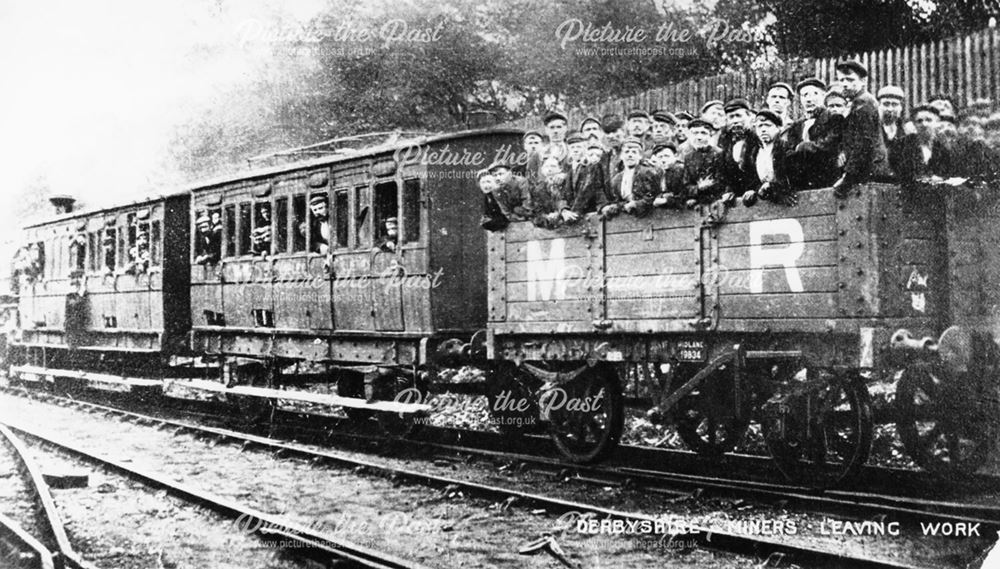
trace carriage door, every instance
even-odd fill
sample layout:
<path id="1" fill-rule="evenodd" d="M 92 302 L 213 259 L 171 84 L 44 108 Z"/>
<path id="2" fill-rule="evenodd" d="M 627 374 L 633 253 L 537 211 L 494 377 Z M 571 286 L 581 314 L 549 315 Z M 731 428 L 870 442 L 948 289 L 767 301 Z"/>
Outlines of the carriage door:
<path id="1" fill-rule="evenodd" d="M 373 218 L 374 243 L 371 254 L 372 313 L 375 320 L 375 329 L 385 331 L 400 331 L 404 330 L 402 299 L 402 283 L 405 270 L 401 263 L 398 248 L 398 240 L 395 250 L 386 246 L 386 221 L 394 217 L 398 224 L 400 209 L 399 182 L 394 160 L 374 165 L 373 169 L 376 176 L 387 173 L 393 178 L 376 178 L 373 191 Z"/>
<path id="2" fill-rule="evenodd" d="M 220 195 L 210 195 L 195 202 L 192 208 L 193 217 L 191 220 L 193 245 L 191 247 L 192 254 L 191 273 L 191 317 L 193 326 L 224 326 L 221 259 L 223 254 L 223 244 L 222 240 L 223 222 L 221 199 Z"/>

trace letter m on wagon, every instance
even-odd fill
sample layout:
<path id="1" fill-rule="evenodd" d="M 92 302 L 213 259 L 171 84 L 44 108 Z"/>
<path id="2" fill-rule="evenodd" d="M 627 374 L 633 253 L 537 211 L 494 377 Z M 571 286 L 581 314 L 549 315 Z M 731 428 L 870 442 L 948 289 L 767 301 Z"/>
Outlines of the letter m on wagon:
<path id="1" fill-rule="evenodd" d="M 566 278 L 565 254 L 566 246 L 565 239 L 559 238 L 550 241 L 548 255 L 544 254 L 542 241 L 533 240 L 526 243 L 527 279 L 527 301 L 545 300 L 562 300 L 566 298 Z"/>

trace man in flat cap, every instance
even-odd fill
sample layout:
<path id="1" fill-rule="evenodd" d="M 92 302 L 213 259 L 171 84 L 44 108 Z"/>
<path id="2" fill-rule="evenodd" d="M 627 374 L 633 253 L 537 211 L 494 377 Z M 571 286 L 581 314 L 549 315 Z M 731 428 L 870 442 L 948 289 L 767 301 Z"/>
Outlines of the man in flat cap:
<path id="1" fill-rule="evenodd" d="M 381 239 L 376 247 L 379 251 L 389 253 L 396 253 L 398 249 L 398 221 L 397 217 L 389 217 L 384 222 L 384 226 Z"/>
<path id="2" fill-rule="evenodd" d="M 689 124 L 689 139 L 693 148 L 690 154 L 684 158 L 684 174 L 683 179 L 685 204 L 689 207 L 693 207 L 699 203 L 708 204 L 719 198 L 725 191 L 725 182 L 722 162 L 723 158 L 722 151 L 712 143 L 712 138 L 716 128 L 713 124 L 703 119 L 694 119 Z"/>
<path id="3" fill-rule="evenodd" d="M 766 94 L 765 103 L 767 109 L 779 116 L 786 125 L 790 122 L 791 117 L 790 112 L 791 105 L 794 94 L 791 86 L 783 82 L 776 82 L 771 84 Z"/>
<path id="4" fill-rule="evenodd" d="M 924 104 L 914 108 L 911 116 L 916 132 L 903 135 L 899 150 L 897 174 L 902 187 L 911 187 L 915 182 L 932 177 L 947 178 L 957 174 L 953 149 L 938 134 L 940 119 L 940 110 L 928 104 Z"/>
<path id="5" fill-rule="evenodd" d="M 525 156 L 529 158 L 533 154 L 541 151 L 545 143 L 545 139 L 542 133 L 536 130 L 527 130 L 522 137 L 522 145 Z"/>
<path id="6" fill-rule="evenodd" d="M 584 118 L 580 125 L 580 131 L 584 138 L 588 140 L 595 137 L 599 140 L 603 142 L 604 134 L 601 121 L 597 118 L 593 116 L 589 116 Z"/>
<path id="7" fill-rule="evenodd" d="M 790 187 L 795 191 L 831 186 L 840 176 L 837 160 L 839 155 L 844 123 L 844 117 L 834 114 L 825 107 L 827 85 L 819 78 L 808 78 L 799 82 L 796 86 L 804 116 L 785 130 L 782 136 L 782 143 L 785 153 L 785 170 Z"/>
<path id="8" fill-rule="evenodd" d="M 753 152 L 759 143 L 752 127 L 753 114 L 747 100 L 742 98 L 735 98 L 726 102 L 724 109 L 726 113 L 727 123 L 718 139 L 718 145 L 722 152 L 722 161 L 724 176 L 726 185 L 731 188 L 741 188 L 746 184 L 745 175 L 743 168 L 745 156 L 748 152 Z"/>
<path id="9" fill-rule="evenodd" d="M 611 217 L 621 212 L 629 213 L 639 216 L 645 215 L 650 209 L 655 198 L 659 192 L 659 171 L 643 160 L 643 143 L 639 138 L 630 136 L 623 142 L 621 154 L 623 169 L 613 175 L 609 196 L 609 203 L 600 208 L 599 212 L 604 217 Z"/>
<path id="10" fill-rule="evenodd" d="M 629 112 L 627 116 L 627 132 L 628 136 L 638 138 L 645 141 L 649 134 L 651 120 L 649 114 L 645 111 L 636 109 Z"/>
<path id="11" fill-rule="evenodd" d="M 794 193 L 789 187 L 785 169 L 785 146 L 779 135 L 782 129 L 782 118 L 776 113 L 766 109 L 757 113 L 754 120 L 754 129 L 760 144 L 747 150 L 744 166 L 746 183 L 743 187 L 742 201 L 744 205 L 751 206 L 760 198 L 792 206 L 796 201 Z"/>
<path id="12" fill-rule="evenodd" d="M 658 168 L 660 173 L 658 194 L 653 202 L 653 206 L 660 207 L 677 208 L 684 204 L 682 198 L 684 194 L 683 178 L 684 174 L 683 163 L 679 161 L 677 146 L 671 142 L 667 142 L 654 147 L 650 161 L 652 165 Z"/>
<path id="13" fill-rule="evenodd" d="M 878 102 L 882 128 L 883 140 L 887 150 L 890 168 L 894 173 L 898 173 L 900 154 L 903 139 L 906 134 L 903 119 L 903 105 L 905 98 L 904 92 L 900 87 L 893 85 L 888 85 L 879 89 L 876 96 Z"/>
<path id="14" fill-rule="evenodd" d="M 579 131 L 573 131 L 568 134 L 566 139 L 569 149 L 569 162 L 565 170 L 567 174 L 567 198 L 570 203 L 574 200 L 584 177 L 584 170 L 588 164 L 587 155 L 588 140 Z"/>
<path id="15" fill-rule="evenodd" d="M 700 109 L 699 118 L 710 123 L 714 129 L 712 143 L 717 144 L 720 131 L 725 127 L 727 120 L 723 101 L 719 100 L 712 100 L 705 103 Z"/>
<path id="16" fill-rule="evenodd" d="M 555 156 L 561 161 L 565 161 L 568 154 L 568 148 L 565 143 L 565 137 L 567 133 L 568 120 L 565 114 L 558 111 L 551 111 L 545 115 L 543 120 L 547 136 L 549 140 L 542 150 L 542 154 Z"/>
<path id="17" fill-rule="evenodd" d="M 510 222 L 527 220 L 530 214 L 525 206 L 529 198 L 529 189 L 527 181 L 522 177 L 514 175 L 512 166 L 508 161 L 498 160 L 489 166 L 488 171 L 496 180 L 498 186 L 494 192 L 497 199 L 503 206 Z"/>
<path id="18" fill-rule="evenodd" d="M 845 96 L 850 99 L 850 110 L 847 116 L 844 133 L 843 146 L 846 156 L 843 175 L 834 185 L 835 195 L 840 198 L 846 198 L 855 185 L 874 180 L 885 180 L 891 177 L 885 145 L 883 141 L 877 100 L 867 91 L 867 68 L 857 60 L 839 61 L 835 66 L 837 81 Z"/>
<path id="19" fill-rule="evenodd" d="M 329 252 L 330 230 L 328 215 L 328 202 L 326 193 L 318 192 L 310 196 L 309 201 L 309 207 L 310 213 L 308 222 L 311 236 L 311 240 L 310 251 L 325 255 Z M 299 226 L 300 233 L 304 236 L 306 235 L 306 222 L 302 222 Z"/>
<path id="20" fill-rule="evenodd" d="M 682 112 L 675 113 L 674 116 L 676 123 L 674 131 L 674 135 L 676 142 L 678 145 L 678 151 L 681 152 L 680 145 L 683 145 L 687 140 L 687 130 L 689 122 L 694 118 L 691 114 L 685 111 L 680 111 Z"/>
<path id="21" fill-rule="evenodd" d="M 648 154 L 652 156 L 652 148 L 658 145 L 669 143 L 675 143 L 674 130 L 676 123 L 675 116 L 666 111 L 660 110 L 652 114 L 652 123 L 650 140 L 652 145 Z"/>
<path id="22" fill-rule="evenodd" d="M 221 234 L 216 234 L 212 229 L 212 225 L 208 213 L 203 210 L 197 213 L 196 221 L 195 258 L 195 264 L 216 264 L 219 260 L 221 252 Z"/>

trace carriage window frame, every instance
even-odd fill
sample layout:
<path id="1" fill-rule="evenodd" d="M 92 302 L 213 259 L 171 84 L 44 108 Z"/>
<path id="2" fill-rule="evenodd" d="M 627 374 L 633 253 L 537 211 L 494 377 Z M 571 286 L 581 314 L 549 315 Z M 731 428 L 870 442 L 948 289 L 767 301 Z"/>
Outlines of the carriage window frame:
<path id="1" fill-rule="evenodd" d="M 252 234 L 253 212 L 253 201 L 242 201 L 238 203 L 237 214 L 237 257 L 247 257 L 252 256 Z"/>
<path id="2" fill-rule="evenodd" d="M 296 193 L 292 195 L 290 216 L 291 215 L 290 221 L 291 242 L 290 253 L 303 253 L 308 252 L 308 235 L 309 231 L 308 216 L 308 205 L 305 193 Z"/>
<path id="3" fill-rule="evenodd" d="M 251 226 L 249 234 L 250 238 L 250 256 L 268 256 L 273 254 L 275 249 L 275 209 L 274 204 L 271 199 L 267 198 L 253 200 L 251 210 Z M 269 213 L 270 238 L 267 249 L 260 253 L 255 250 L 253 242 L 253 235 L 255 231 L 265 225 L 258 223 L 259 212 L 262 210 L 263 206 L 267 206 Z"/>
<path id="4" fill-rule="evenodd" d="M 283 196 L 275 199 L 272 210 L 272 220 L 274 229 L 272 231 L 272 251 L 276 254 L 284 254 L 288 252 L 290 243 L 288 232 L 290 227 L 289 220 L 289 201 L 288 196 Z"/>
<path id="5" fill-rule="evenodd" d="M 98 252 L 100 247 L 100 231 L 92 231 L 87 232 L 88 244 L 88 260 L 87 267 L 88 271 L 95 272 L 99 270 L 99 260 L 100 256 Z"/>
<path id="6" fill-rule="evenodd" d="M 372 186 L 369 184 L 359 184 L 354 186 L 353 191 L 353 195 L 354 199 L 351 208 L 351 215 L 354 226 L 354 249 L 364 249 L 371 248 L 373 239 L 371 206 L 370 201 L 372 193 Z"/>
<path id="7" fill-rule="evenodd" d="M 162 228 L 160 220 L 152 220 L 149 225 L 149 234 L 150 266 L 160 266 L 162 262 L 162 238 L 163 240 Z"/>
<path id="8" fill-rule="evenodd" d="M 318 195 L 326 198 L 327 210 L 327 224 L 329 225 L 331 217 L 331 205 L 330 192 L 325 189 L 316 189 L 308 192 L 306 201 L 307 205 L 306 211 L 307 229 L 307 253 L 318 255 L 322 254 L 318 249 L 315 241 L 316 237 L 313 232 L 313 227 L 319 228 L 319 222 L 315 222 L 314 216 L 312 210 L 309 206 L 313 197 Z M 332 249 L 329 238 L 327 241 L 328 252 Z"/>
<path id="9" fill-rule="evenodd" d="M 400 228 L 399 236 L 401 245 L 423 243 L 424 229 L 423 217 L 424 189 L 424 180 L 419 177 L 408 177 L 401 180 L 399 207 L 401 211 L 399 216 Z"/>
<path id="10" fill-rule="evenodd" d="M 385 221 L 392 217 L 397 218 L 397 228 L 400 221 L 399 209 L 400 199 L 400 186 L 396 178 L 381 178 L 374 181 L 372 188 L 372 206 L 374 215 L 373 225 L 373 237 L 376 243 L 380 243 L 386 236 L 385 231 Z"/>
<path id="11" fill-rule="evenodd" d="M 236 235 L 237 231 L 236 204 L 231 203 L 223 205 L 222 212 L 223 234 L 222 238 L 223 242 L 222 253 L 225 258 L 232 258 L 236 256 Z"/>
<path id="12" fill-rule="evenodd" d="M 332 248 L 339 249 L 345 249 L 349 247 L 350 243 L 350 193 L 349 188 L 339 188 L 332 191 L 332 216 L 334 221 L 331 225 L 331 231 L 334 243 Z"/>

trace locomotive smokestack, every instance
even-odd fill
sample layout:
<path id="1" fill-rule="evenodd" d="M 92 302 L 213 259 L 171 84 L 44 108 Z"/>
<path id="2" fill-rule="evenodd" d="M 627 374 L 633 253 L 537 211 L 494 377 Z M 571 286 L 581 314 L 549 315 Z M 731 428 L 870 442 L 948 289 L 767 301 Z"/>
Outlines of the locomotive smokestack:
<path id="1" fill-rule="evenodd" d="M 55 195 L 49 198 L 50 203 L 52 204 L 57 215 L 71 213 L 73 209 L 76 200 L 72 196 L 66 195 Z"/>

